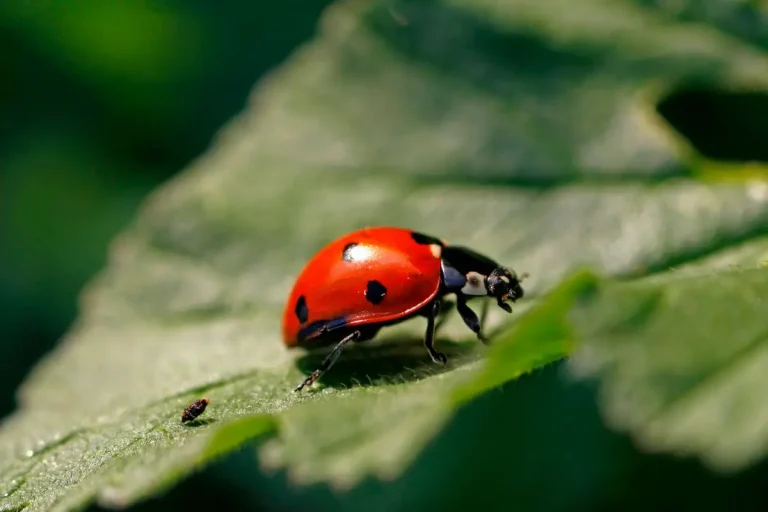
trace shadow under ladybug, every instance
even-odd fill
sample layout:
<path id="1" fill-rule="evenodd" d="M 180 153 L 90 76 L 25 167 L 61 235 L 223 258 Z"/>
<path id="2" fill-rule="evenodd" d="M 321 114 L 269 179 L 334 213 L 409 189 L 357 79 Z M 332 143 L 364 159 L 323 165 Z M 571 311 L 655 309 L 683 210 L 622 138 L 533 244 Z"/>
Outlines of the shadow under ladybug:
<path id="1" fill-rule="evenodd" d="M 382 336 L 369 343 L 356 343 L 344 351 L 344 357 L 340 357 L 333 366 L 333 371 L 323 373 L 323 385 L 335 388 L 362 387 L 392 383 L 416 381 L 431 375 L 436 375 L 467 364 L 477 359 L 477 348 L 474 342 L 439 339 L 441 348 L 448 358 L 448 364 L 435 365 L 423 346 L 423 338 L 404 335 Z M 333 348 L 325 346 L 325 350 L 311 350 L 296 359 L 296 366 L 303 374 L 310 375 L 321 366 Z"/>

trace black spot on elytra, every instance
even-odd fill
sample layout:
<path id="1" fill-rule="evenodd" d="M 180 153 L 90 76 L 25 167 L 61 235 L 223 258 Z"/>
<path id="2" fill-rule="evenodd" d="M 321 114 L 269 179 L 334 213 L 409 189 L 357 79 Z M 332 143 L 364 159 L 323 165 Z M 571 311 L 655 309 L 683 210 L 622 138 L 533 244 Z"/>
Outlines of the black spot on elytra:
<path id="1" fill-rule="evenodd" d="M 307 306 L 305 297 L 302 294 L 297 301 L 295 307 L 295 313 L 301 324 L 307 321 L 309 316 L 309 311 Z"/>
<path id="2" fill-rule="evenodd" d="M 358 244 L 353 242 L 348 244 L 344 247 L 342 255 L 342 259 L 345 261 L 350 262 L 354 261 L 354 258 L 351 250 L 358 246 Z"/>
<path id="3" fill-rule="evenodd" d="M 382 302 L 387 291 L 386 287 L 378 281 L 373 280 L 368 282 L 366 287 L 365 294 L 366 299 L 373 304 L 376 305 L 380 304 Z"/>
<path id="4" fill-rule="evenodd" d="M 411 232 L 411 236 L 416 243 L 422 245 L 430 245 L 435 244 L 441 246 L 439 247 L 444 247 L 444 243 L 440 240 L 432 236 L 417 232 Z"/>

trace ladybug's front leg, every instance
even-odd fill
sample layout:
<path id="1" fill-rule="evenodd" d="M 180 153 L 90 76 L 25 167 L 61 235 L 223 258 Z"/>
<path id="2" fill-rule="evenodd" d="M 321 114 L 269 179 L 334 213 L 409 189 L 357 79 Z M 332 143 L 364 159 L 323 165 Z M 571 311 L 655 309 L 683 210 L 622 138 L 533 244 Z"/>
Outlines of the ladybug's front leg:
<path id="1" fill-rule="evenodd" d="M 440 310 L 440 300 L 435 300 L 432 304 L 427 313 L 428 324 L 424 344 L 430 356 L 434 362 L 439 362 L 445 364 L 447 361 L 447 356 L 433 348 L 435 329 L 435 320 Z"/>
<path id="2" fill-rule="evenodd" d="M 321 375 L 332 367 L 338 359 L 346 344 L 359 338 L 362 333 L 358 330 L 357 330 L 347 336 L 340 341 L 323 361 L 318 369 L 317 369 L 300 384 L 295 390 L 296 392 L 301 391 L 303 387 L 310 385 L 316 381 Z"/>
<path id="3" fill-rule="evenodd" d="M 488 340 L 482 332 L 482 325 L 476 314 L 468 307 L 465 297 L 459 296 L 457 302 L 457 309 L 465 323 L 477 336 L 479 340 L 486 344 L 488 343 Z M 487 313 L 487 300 L 484 304 L 482 316 L 483 316 L 483 323 Z"/>
<path id="4" fill-rule="evenodd" d="M 489 308 L 491 301 L 486 299 L 483 303 L 479 323 L 481 331 L 486 325 L 486 321 Z M 478 334 L 478 338 L 486 344 L 489 342 L 488 338 L 483 334 Z"/>

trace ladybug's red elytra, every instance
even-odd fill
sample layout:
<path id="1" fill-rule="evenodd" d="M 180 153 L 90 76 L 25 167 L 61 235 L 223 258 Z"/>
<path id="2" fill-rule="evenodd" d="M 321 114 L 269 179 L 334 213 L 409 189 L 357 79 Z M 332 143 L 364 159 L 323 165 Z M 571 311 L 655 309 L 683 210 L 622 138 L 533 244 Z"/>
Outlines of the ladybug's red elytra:
<path id="1" fill-rule="evenodd" d="M 495 297 L 499 307 L 511 314 L 512 310 L 507 301 L 515 302 L 525 294 L 519 283 L 525 277 L 466 247 L 450 245 L 435 237 L 400 227 L 373 227 L 352 232 L 329 243 L 311 258 L 299 275 L 290 294 L 283 313 L 283 339 L 287 346 L 315 347 L 336 344 L 320 366 L 297 387 L 296 392 L 311 384 L 332 367 L 348 343 L 372 340 L 381 328 L 418 316 L 426 317 L 427 323 L 424 345 L 434 362 L 447 363 L 447 357 L 433 347 L 437 317 L 441 311 L 441 301 L 449 294 L 456 295 L 456 308 L 467 326 L 485 343 L 478 317 L 466 303 L 470 298 L 481 296 Z"/>

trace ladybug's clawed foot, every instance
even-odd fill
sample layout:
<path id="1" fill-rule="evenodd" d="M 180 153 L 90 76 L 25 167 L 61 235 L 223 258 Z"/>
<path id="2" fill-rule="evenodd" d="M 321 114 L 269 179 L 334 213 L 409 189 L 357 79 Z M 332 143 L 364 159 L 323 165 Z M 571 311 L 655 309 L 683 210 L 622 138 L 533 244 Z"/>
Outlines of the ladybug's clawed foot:
<path id="1" fill-rule="evenodd" d="M 430 355 L 433 362 L 438 363 L 446 364 L 448 360 L 447 356 L 443 353 L 435 350 L 434 349 L 429 351 L 429 355 Z"/>
<path id="2" fill-rule="evenodd" d="M 487 336 L 480 332 L 478 332 L 477 335 L 478 339 L 485 345 L 489 345 L 490 344 L 490 340 Z"/>
<path id="3" fill-rule="evenodd" d="M 306 386 L 313 384 L 321 375 L 332 367 L 338 359 L 345 346 L 351 341 L 358 340 L 361 336 L 361 332 L 357 330 L 343 338 L 333 349 L 323 361 L 320 366 L 295 389 L 296 392 L 300 391 Z"/>
<path id="4" fill-rule="evenodd" d="M 310 386 L 318 379 L 322 372 L 320 370 L 316 370 L 301 383 L 294 391 L 297 392 L 301 391 L 305 386 Z"/>

